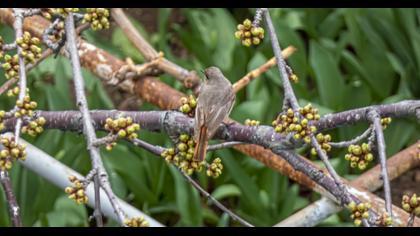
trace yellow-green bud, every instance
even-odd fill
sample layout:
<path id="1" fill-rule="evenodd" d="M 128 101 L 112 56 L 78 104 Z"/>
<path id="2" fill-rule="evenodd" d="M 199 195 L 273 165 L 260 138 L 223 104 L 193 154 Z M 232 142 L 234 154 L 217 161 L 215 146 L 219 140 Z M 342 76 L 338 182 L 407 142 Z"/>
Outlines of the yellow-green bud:
<path id="1" fill-rule="evenodd" d="M 120 130 L 118 131 L 118 135 L 121 139 L 122 138 L 126 137 L 127 134 L 125 130 Z"/>
<path id="2" fill-rule="evenodd" d="M 185 152 L 187 149 L 188 148 L 186 144 L 184 143 L 179 143 L 177 147 L 178 147 L 178 148 L 181 152 Z"/>

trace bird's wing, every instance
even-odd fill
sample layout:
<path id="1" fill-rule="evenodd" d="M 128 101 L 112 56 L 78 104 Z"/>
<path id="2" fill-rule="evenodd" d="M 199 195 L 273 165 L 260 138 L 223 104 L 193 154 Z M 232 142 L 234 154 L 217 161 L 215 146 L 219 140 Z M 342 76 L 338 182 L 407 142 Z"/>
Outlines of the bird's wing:
<path id="1" fill-rule="evenodd" d="M 213 136 L 217 130 L 221 122 L 227 117 L 228 117 L 233 107 L 235 100 L 235 94 L 232 89 L 223 95 L 225 96 L 221 96 L 221 100 L 216 104 L 211 107 L 209 113 L 207 118 L 206 116 L 208 127 L 208 138 L 214 137 Z"/>

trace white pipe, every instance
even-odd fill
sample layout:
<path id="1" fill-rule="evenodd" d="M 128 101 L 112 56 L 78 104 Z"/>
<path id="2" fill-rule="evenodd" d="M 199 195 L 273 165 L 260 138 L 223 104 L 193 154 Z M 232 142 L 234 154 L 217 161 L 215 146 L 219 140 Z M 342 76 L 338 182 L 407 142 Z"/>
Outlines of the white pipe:
<path id="1" fill-rule="evenodd" d="M 65 187 L 72 186 L 71 182 L 68 180 L 68 176 L 73 175 L 79 178 L 83 178 L 82 175 L 58 161 L 41 150 L 22 139 L 19 139 L 20 143 L 26 144 L 27 157 L 25 161 L 19 161 L 22 165 L 38 174 L 64 191 Z M 149 223 L 150 227 L 164 227 L 164 225 L 122 200 L 118 198 L 122 208 L 129 218 L 143 216 Z M 100 200 L 102 213 L 107 216 L 117 221 L 119 221 L 104 191 L 100 188 Z M 87 186 L 86 191 L 89 200 L 88 205 L 94 208 L 94 191 L 93 182 Z M 11 132 L 4 135 L 11 137 Z"/>

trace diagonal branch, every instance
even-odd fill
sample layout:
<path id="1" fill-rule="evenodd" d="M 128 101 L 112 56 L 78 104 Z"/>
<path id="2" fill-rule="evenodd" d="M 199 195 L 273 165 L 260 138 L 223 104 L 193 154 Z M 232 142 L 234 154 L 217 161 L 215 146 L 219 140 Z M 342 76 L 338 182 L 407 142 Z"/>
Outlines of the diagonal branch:
<path id="1" fill-rule="evenodd" d="M 49 182 L 61 189 L 63 189 L 71 184 L 68 178 L 69 175 L 75 176 L 79 179 L 83 179 L 83 175 L 70 168 L 57 160 L 57 158 L 49 155 L 35 146 L 21 139 L 22 144 L 26 145 L 27 156 L 25 161 L 20 161 L 20 164 L 27 169 L 32 171 Z M 152 227 L 163 227 L 163 225 L 157 221 L 121 199 L 117 199 L 121 206 L 124 212 L 126 212 L 128 217 L 130 218 L 142 216 L 147 220 Z M 118 216 L 102 188 L 100 189 L 101 193 L 101 208 L 104 214 L 111 219 L 118 221 Z M 89 200 L 87 204 L 91 207 L 95 207 L 94 192 L 94 187 L 90 183 L 86 188 L 86 194 Z M 12 137 L 12 133 L 6 133 L 5 137 Z"/>
<path id="2" fill-rule="evenodd" d="M 277 58 L 273 57 L 271 59 L 257 68 L 249 72 L 239 80 L 233 84 L 233 89 L 236 93 L 246 86 L 247 85 L 253 80 L 270 69 L 274 66 L 276 65 L 276 59 Z M 281 53 L 283 58 L 287 58 L 291 56 L 297 49 L 296 48 L 292 46 L 288 46 L 288 47 L 284 49 Z"/>
<path id="3" fill-rule="evenodd" d="M 146 41 L 136 29 L 129 19 L 121 8 L 114 8 L 110 11 L 113 18 L 123 31 L 128 38 L 140 52 L 144 56 L 147 61 L 151 61 L 159 57 L 159 53 Z M 157 68 L 173 76 L 184 84 L 188 88 L 193 88 L 197 86 L 200 82 L 198 75 L 193 71 L 189 71 L 183 68 L 164 58 L 157 63 Z"/>
<path id="4" fill-rule="evenodd" d="M 176 167 L 176 168 L 192 186 L 196 189 L 205 197 L 209 199 L 221 210 L 226 213 L 233 219 L 248 227 L 254 227 L 254 226 L 233 212 L 216 199 L 209 193 L 204 189 L 193 179 L 183 171 L 180 168 Z M 131 141 L 134 145 L 142 148 L 158 156 L 160 156 L 163 151 L 165 151 L 165 148 L 157 145 L 153 145 L 139 139 L 135 139 Z"/>
<path id="5" fill-rule="evenodd" d="M 84 91 L 84 83 L 81 71 L 79 57 L 76 42 L 76 35 L 73 15 L 71 12 L 65 20 L 65 26 L 67 37 L 67 41 L 74 77 L 74 85 L 75 87 L 77 104 L 82 114 L 83 124 L 83 130 L 87 140 L 87 144 L 90 154 L 93 168 L 96 169 L 96 174 L 94 178 L 95 196 L 95 209 L 94 213 L 98 226 L 103 226 L 100 205 L 100 185 L 107 195 L 115 211 L 118 216 L 119 222 L 122 226 L 125 226 L 124 220 L 126 219 L 120 205 L 117 201 L 114 193 L 113 193 L 109 183 L 108 176 L 105 170 L 100 156 L 99 149 L 94 144 L 97 139 L 88 108 L 86 97 Z"/>
<path id="6" fill-rule="evenodd" d="M 376 110 L 372 110 L 367 113 L 368 118 L 373 125 L 373 128 L 376 135 L 376 139 L 379 159 L 381 168 L 381 177 L 383 181 L 385 197 L 386 209 L 388 215 L 392 217 L 392 208 L 391 189 L 390 184 L 387 167 L 385 146 L 385 142 L 381 122 L 381 118 Z"/>
<path id="7" fill-rule="evenodd" d="M 342 208 L 337 206 L 334 202 L 325 198 L 321 198 L 321 199 L 311 204 L 297 212 L 275 225 L 275 227 L 306 227 L 315 226 L 332 215 L 342 210 Z M 389 173 L 390 180 L 396 179 L 407 171 L 416 167 L 419 166 L 420 162 L 417 157 L 417 148 L 419 141 L 409 147 L 392 156 L 392 157 L 387 160 L 387 165 L 390 166 Z M 382 183 L 378 180 L 381 174 L 381 167 L 380 164 L 359 176 L 354 180 L 350 182 L 351 185 L 372 192 L 382 187 Z M 394 205 L 393 208 L 394 215 L 399 215 L 402 217 L 398 220 L 394 217 L 393 226 L 403 226 L 403 224 L 409 220 L 410 215 L 400 208 Z M 378 203 L 382 206 L 376 206 L 376 208 L 384 208 L 384 202 L 371 199 L 370 202 Z M 420 226 L 420 220 L 416 220 L 416 226 Z"/>
<path id="8" fill-rule="evenodd" d="M 284 104 L 290 104 L 291 108 L 296 112 L 299 108 L 299 105 L 289 80 L 289 76 L 287 72 L 286 66 L 287 66 L 285 61 L 281 53 L 281 49 L 272 20 L 270 16 L 269 10 L 265 8 L 262 9 L 264 15 L 268 30 L 270 37 L 271 44 L 275 55 L 277 67 L 282 78 L 282 82 L 284 91 Z M 283 110 L 285 107 L 283 105 Z"/>
<path id="9" fill-rule="evenodd" d="M 290 106 L 296 114 L 300 107 L 295 94 L 289 80 L 289 75 L 287 71 L 287 65 L 283 58 L 281 54 L 281 49 L 271 17 L 268 9 L 264 8 L 260 9 L 257 9 L 257 13 L 261 15 L 261 10 L 264 15 L 270 37 L 270 39 L 275 56 L 278 69 L 281 76 L 283 85 L 284 93 L 283 110 L 286 110 L 286 105 L 290 105 Z M 313 133 L 311 133 L 310 136 L 312 146 L 314 147 L 318 155 L 326 167 L 329 173 L 334 180 L 338 188 L 342 190 L 343 195 L 341 200 L 345 203 L 349 202 L 350 196 L 348 196 L 347 189 L 334 169 L 328 159 L 328 157 L 321 148 L 320 144 L 318 142 Z"/>

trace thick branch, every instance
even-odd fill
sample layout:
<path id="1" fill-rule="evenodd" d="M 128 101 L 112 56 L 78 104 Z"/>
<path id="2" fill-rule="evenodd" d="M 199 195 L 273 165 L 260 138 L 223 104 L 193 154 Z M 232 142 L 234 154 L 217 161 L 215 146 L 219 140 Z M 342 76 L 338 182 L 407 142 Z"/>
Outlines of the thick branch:
<path id="1" fill-rule="evenodd" d="M 315 226 L 333 214 L 342 210 L 342 208 L 337 206 L 333 201 L 323 198 L 302 209 L 281 222 L 275 225 L 275 227 L 294 226 L 294 227 L 298 226 Z M 409 147 L 391 157 L 387 160 L 387 164 L 389 167 L 389 174 L 390 180 L 396 179 L 407 171 L 420 165 L 420 161 L 417 157 L 417 148 L 419 141 Z M 351 185 L 372 192 L 377 190 L 382 186 L 382 182 L 380 178 L 381 174 L 381 167 L 380 164 L 359 176 L 354 180 L 350 182 Z M 398 207 L 393 205 L 392 207 L 394 214 L 393 226 L 403 226 L 405 222 L 407 222 L 410 216 L 405 211 Z M 366 199 L 367 202 L 372 202 L 375 206 L 374 207 L 378 209 L 385 208 L 384 201 L 378 201 L 374 199 L 375 195 L 369 194 L 370 200 Z M 415 222 L 415 226 L 420 226 L 420 219 Z"/>

